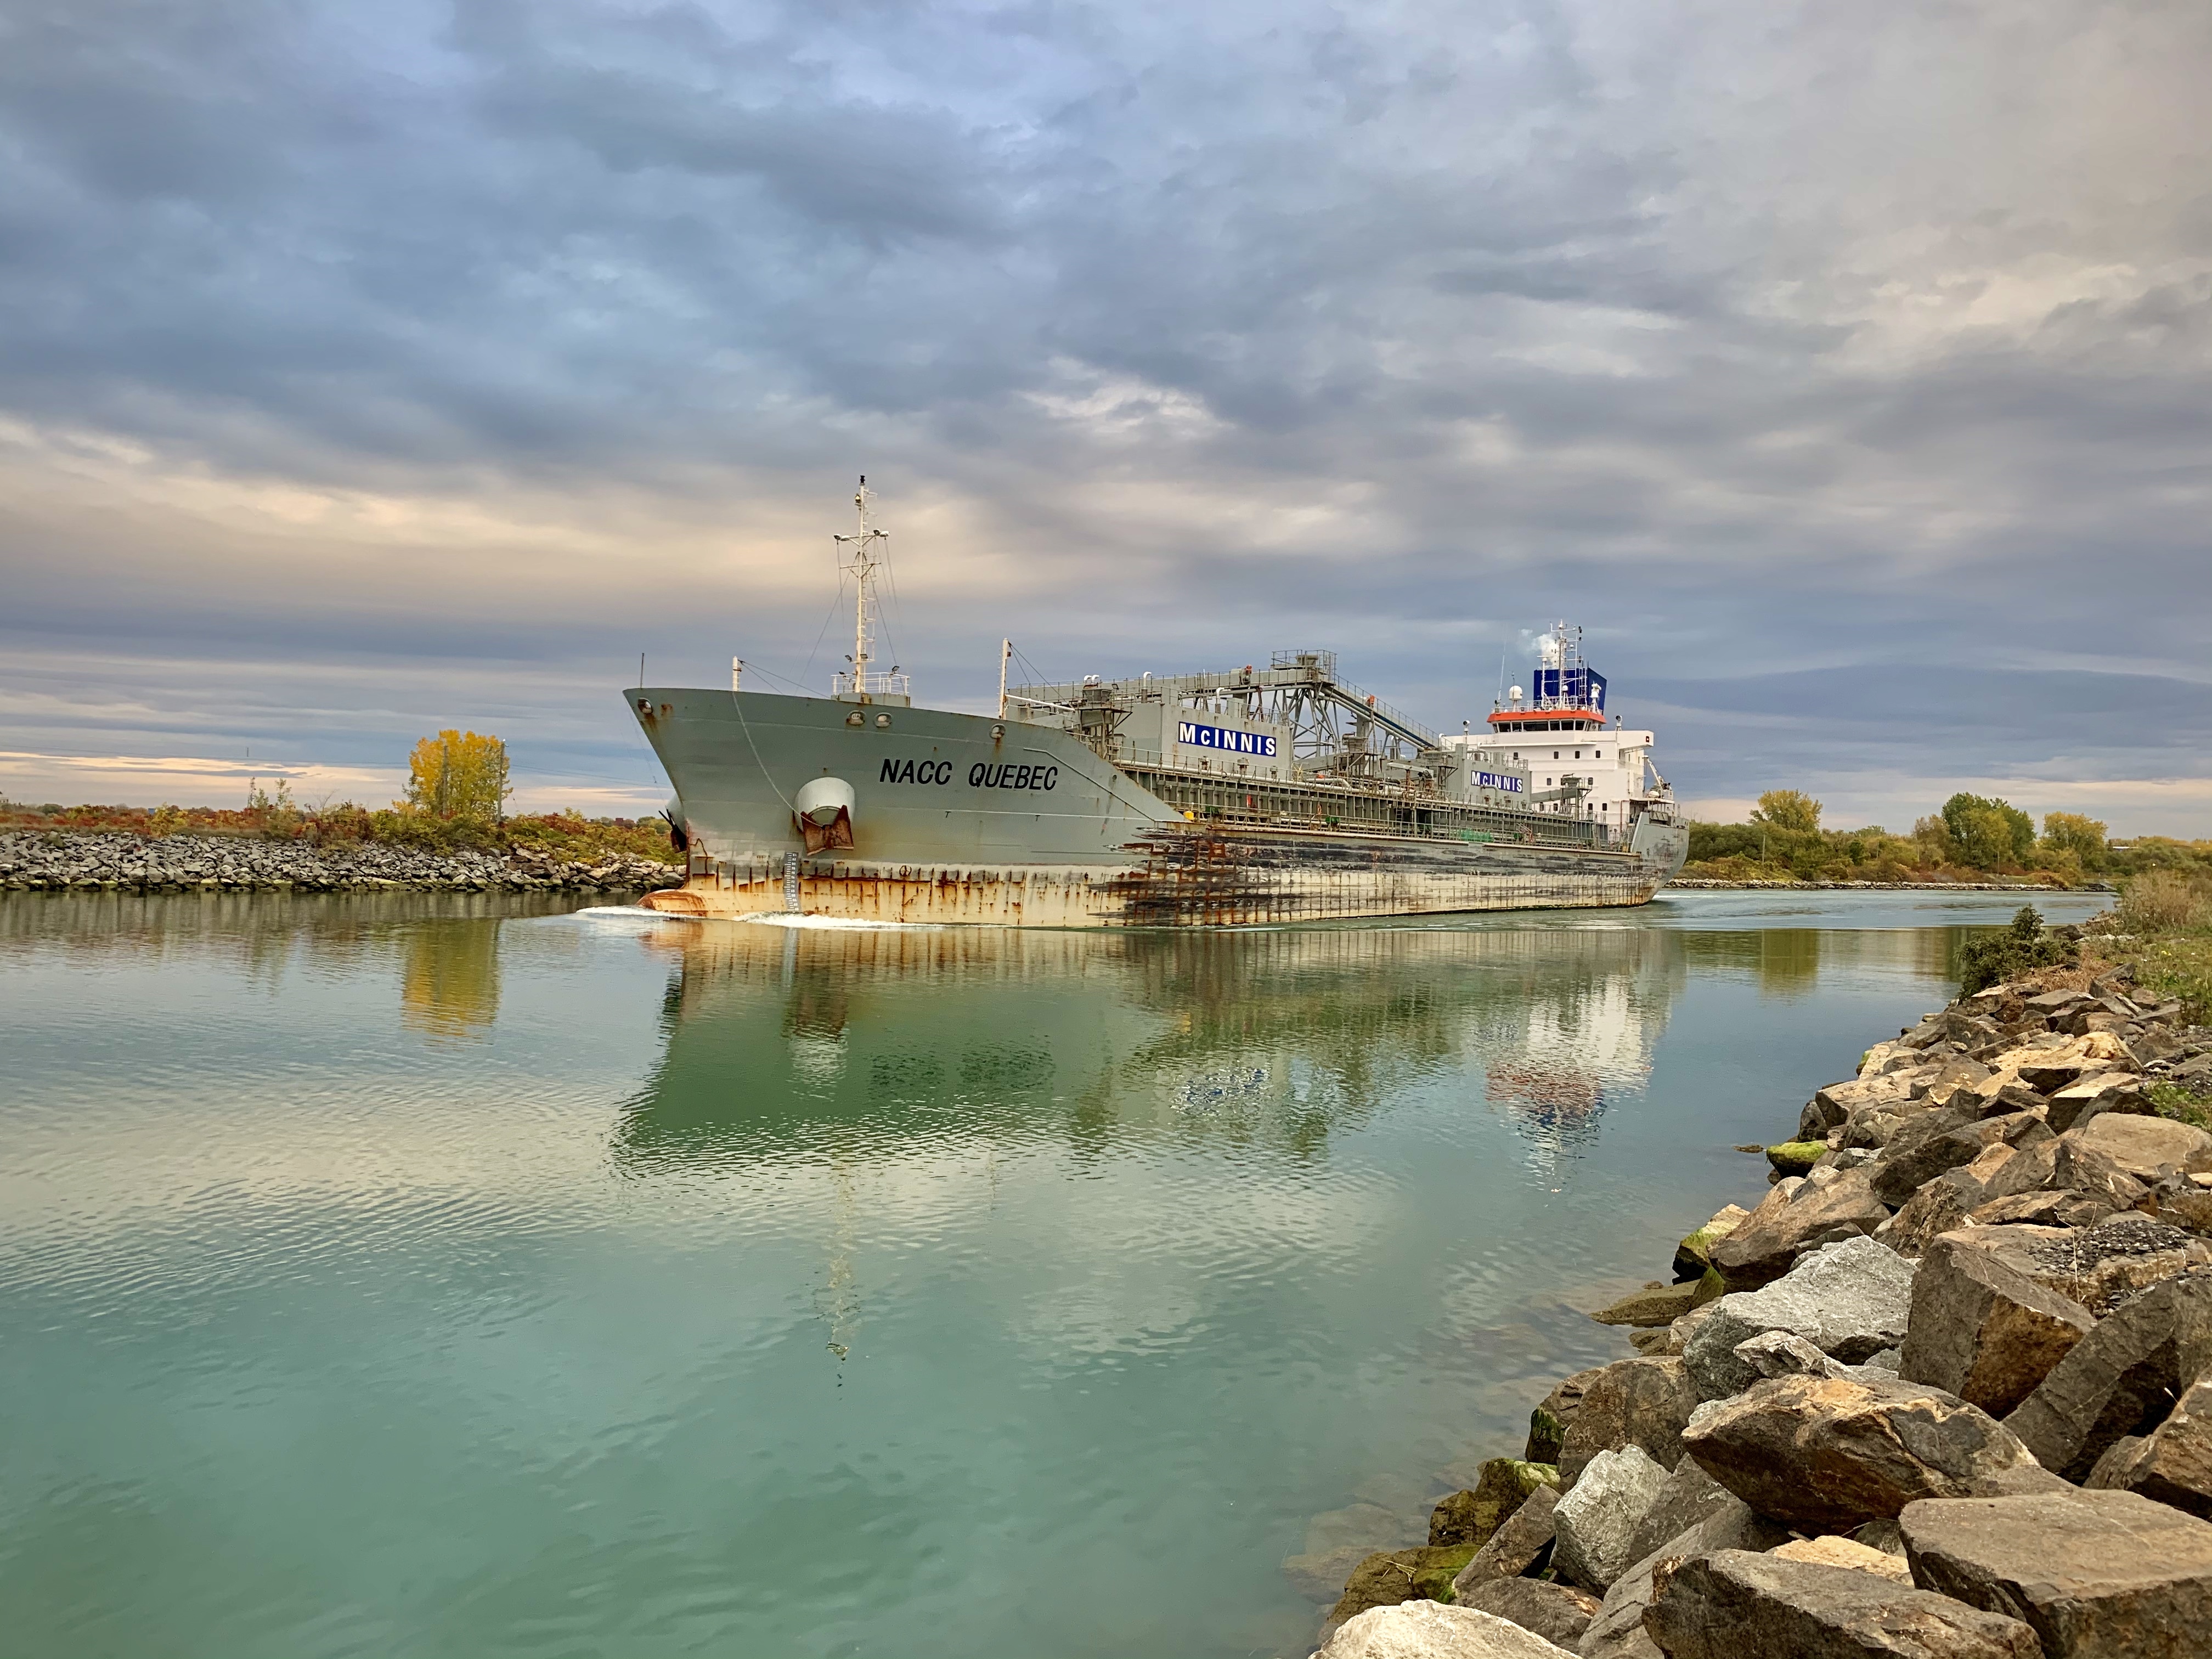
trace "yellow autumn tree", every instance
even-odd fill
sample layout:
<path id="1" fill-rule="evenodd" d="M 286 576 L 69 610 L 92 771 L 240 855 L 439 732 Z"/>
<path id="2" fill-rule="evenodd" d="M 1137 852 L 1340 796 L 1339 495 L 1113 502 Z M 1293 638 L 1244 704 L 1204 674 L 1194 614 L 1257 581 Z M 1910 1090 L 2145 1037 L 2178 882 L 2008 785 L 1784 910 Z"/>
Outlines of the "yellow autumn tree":
<path id="1" fill-rule="evenodd" d="M 414 810 L 441 818 L 495 823 L 503 816 L 504 803 L 512 792 L 508 785 L 509 763 L 503 741 L 495 736 L 447 730 L 418 741 L 411 752 L 407 805 Z"/>

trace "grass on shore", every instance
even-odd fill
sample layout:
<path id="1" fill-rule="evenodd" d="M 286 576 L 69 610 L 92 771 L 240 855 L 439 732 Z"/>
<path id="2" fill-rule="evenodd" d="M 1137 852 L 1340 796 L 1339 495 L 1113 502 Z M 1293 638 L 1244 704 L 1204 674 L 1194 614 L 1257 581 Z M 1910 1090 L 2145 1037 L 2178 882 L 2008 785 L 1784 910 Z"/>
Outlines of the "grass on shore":
<path id="1" fill-rule="evenodd" d="M 1808 872 L 1738 855 L 1688 862 L 1679 873 L 1681 878 L 1741 882 L 1756 881 L 1794 884 L 1830 881 L 1856 881 L 1884 885 L 2005 884 L 2029 890 L 2063 890 L 2079 887 L 2086 878 L 2081 872 L 2049 870 L 1996 872 L 1950 864 L 1915 865 L 1885 860 L 1863 865 L 1835 864 Z"/>
<path id="2" fill-rule="evenodd" d="M 2194 1024 L 2212 1025 L 2212 876 L 2161 870 L 2147 872 L 2127 883 L 2116 909 L 2084 925 L 2084 950 L 2100 968 L 2127 964 L 2143 988 L 2182 1002 L 2185 1016 Z"/>
<path id="3" fill-rule="evenodd" d="M 179 835 L 289 841 L 332 848 L 380 844 L 434 851 L 534 852 L 559 860 L 596 860 L 619 855 L 679 864 L 665 819 L 590 818 L 572 811 L 512 816 L 495 823 L 393 809 L 372 810 L 350 802 L 318 807 L 299 807 L 280 787 L 273 797 L 257 789 L 246 808 L 27 805 L 0 799 L 0 829 L 55 833 L 131 834 L 157 839 Z"/>

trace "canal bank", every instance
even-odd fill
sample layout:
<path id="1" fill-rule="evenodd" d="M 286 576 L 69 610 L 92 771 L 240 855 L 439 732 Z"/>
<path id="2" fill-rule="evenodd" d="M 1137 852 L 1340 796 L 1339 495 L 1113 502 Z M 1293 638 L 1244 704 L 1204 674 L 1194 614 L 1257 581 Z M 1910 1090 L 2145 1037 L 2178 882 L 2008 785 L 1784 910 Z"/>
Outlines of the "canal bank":
<path id="1" fill-rule="evenodd" d="M 1527 1442 L 1436 1505 L 1425 1544 L 1363 1559 L 1323 1626 L 1322 1659 L 1364 1656 L 1741 1659 L 1869 1651 L 1905 1630 L 1925 1656 L 2181 1656 L 2197 1652 L 2212 1602 L 2212 1032 L 2139 980 L 2123 937 L 2103 946 L 2093 929 L 2085 965 L 2053 964 L 1959 998 L 1865 1051 L 1852 1077 L 1815 1091 L 1787 1140 L 1764 1149 L 1772 1183 L 1753 1209 L 1729 1204 L 1682 1237 L 1672 1285 L 1657 1279 L 1592 1316 L 1630 1330 L 1638 1355 L 1563 1377 L 1533 1413 Z M 2017 968 L 2063 955 L 2024 922 L 2012 929 Z"/>

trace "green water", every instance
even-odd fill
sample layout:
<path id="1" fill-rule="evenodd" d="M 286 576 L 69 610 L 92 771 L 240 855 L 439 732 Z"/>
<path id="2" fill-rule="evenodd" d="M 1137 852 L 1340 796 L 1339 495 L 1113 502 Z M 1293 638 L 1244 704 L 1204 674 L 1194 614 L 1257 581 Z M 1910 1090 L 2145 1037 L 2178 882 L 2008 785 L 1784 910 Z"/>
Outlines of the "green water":
<path id="1" fill-rule="evenodd" d="M 1304 1655 L 1335 1553 L 1417 1537 L 1429 1502 L 1520 1438 L 1527 1407 L 1560 1374 L 1629 1351 L 1576 1311 L 1662 1273 L 1677 1235 L 1765 1182 L 1731 1143 L 1780 1139 L 1814 1086 L 1849 1073 L 1861 1048 L 1940 1000 L 1962 930 L 2009 915 L 1998 896 L 1711 894 L 1643 908 L 1217 934 L 837 931 L 675 923 L 477 900 L 20 896 L 0 901 L 0 1651 L 30 1656 L 881 1656 L 887 1659 Z"/>

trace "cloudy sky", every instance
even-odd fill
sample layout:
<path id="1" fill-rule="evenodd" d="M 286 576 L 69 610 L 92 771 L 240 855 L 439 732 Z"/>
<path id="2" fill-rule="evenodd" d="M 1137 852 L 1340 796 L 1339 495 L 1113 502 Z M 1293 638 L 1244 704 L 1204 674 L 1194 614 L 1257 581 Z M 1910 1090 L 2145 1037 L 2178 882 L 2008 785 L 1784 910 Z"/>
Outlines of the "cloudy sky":
<path id="1" fill-rule="evenodd" d="M 506 736 L 527 805 L 634 809 L 666 793 L 618 697 L 644 652 L 655 684 L 723 684 L 731 655 L 817 689 L 842 660 L 830 540 L 865 471 L 895 538 L 891 650 L 930 702 L 986 704 L 1001 633 L 1053 675 L 1239 665 L 1279 646 L 1333 645 L 1351 678 L 1440 726 L 1487 711 L 1503 649 L 1522 678 L 1534 629 L 1568 617 L 1684 796 L 1723 811 L 1778 784 L 1812 788 L 1838 820 L 1904 825 L 1960 785 L 2106 817 L 2117 830 L 2212 835 L 2212 9 L 2199 0 L 1752 5 L 1579 0 L 945 3 L 593 3 L 592 0 L 10 0 L 0 27 L 0 790 L 17 799 L 232 801 L 280 767 L 304 797 L 389 798 L 415 736 L 451 724 Z"/>

